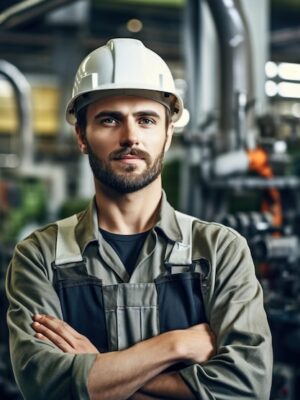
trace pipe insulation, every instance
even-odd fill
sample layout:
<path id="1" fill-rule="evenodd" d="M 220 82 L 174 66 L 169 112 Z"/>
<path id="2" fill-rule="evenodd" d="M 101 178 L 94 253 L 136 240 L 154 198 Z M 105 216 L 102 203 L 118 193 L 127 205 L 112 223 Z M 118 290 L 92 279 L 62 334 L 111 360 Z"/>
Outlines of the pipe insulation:
<path id="1" fill-rule="evenodd" d="M 20 138 L 20 145 L 17 152 L 19 156 L 19 166 L 29 165 L 33 164 L 34 142 L 32 120 L 32 104 L 30 84 L 22 73 L 12 64 L 4 60 L 0 60 L 0 75 L 4 76 L 11 84 L 14 90 L 16 97 L 16 101 L 18 117 L 18 126 Z"/>
<path id="2" fill-rule="evenodd" d="M 51 11 L 62 6 L 69 4 L 74 3 L 74 0 L 26 0 L 19 3 L 8 8 L 0 14 L 0 29 L 4 30 L 13 28 L 17 27 Z"/>

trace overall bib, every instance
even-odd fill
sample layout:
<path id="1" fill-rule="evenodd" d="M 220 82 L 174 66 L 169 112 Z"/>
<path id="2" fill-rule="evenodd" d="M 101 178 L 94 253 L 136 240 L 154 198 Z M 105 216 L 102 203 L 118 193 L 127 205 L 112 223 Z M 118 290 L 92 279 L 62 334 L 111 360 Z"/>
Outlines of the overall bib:
<path id="1" fill-rule="evenodd" d="M 184 329 L 203 322 L 207 322 L 203 302 L 202 290 L 209 266 L 207 259 L 192 260 L 192 224 L 195 218 L 176 212 L 176 216 L 184 237 L 182 242 L 175 242 L 164 264 L 163 272 L 151 282 L 144 283 L 131 283 L 103 284 L 103 280 L 88 274 L 86 264 L 75 238 L 75 229 L 77 222 L 76 215 L 57 222 L 57 233 L 56 258 L 53 264 L 54 274 L 54 285 L 61 304 L 63 319 L 75 329 L 86 337 L 102 352 L 121 350 L 129 347 L 138 342 L 168 331 L 178 329 Z"/>

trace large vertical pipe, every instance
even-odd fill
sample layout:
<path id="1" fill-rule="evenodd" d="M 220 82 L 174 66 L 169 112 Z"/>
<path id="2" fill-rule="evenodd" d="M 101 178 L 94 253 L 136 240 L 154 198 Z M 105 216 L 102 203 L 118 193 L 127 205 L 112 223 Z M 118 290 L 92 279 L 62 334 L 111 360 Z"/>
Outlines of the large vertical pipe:
<path id="1" fill-rule="evenodd" d="M 202 1 L 196 0 L 188 0 L 185 9 L 183 33 L 184 39 L 184 50 L 186 74 L 188 83 L 187 102 L 188 108 L 190 112 L 190 119 L 187 131 L 185 133 L 185 137 L 187 141 L 186 155 L 181 167 L 180 186 L 180 207 L 182 211 L 194 213 L 192 215 L 198 215 L 201 208 L 201 197 L 199 194 L 199 185 L 195 185 L 196 176 L 199 171 L 199 167 L 201 156 L 198 146 L 192 140 L 199 135 L 198 128 L 198 115 L 200 107 L 200 101 L 201 93 L 200 89 L 201 71 L 202 17 Z"/>
<path id="2" fill-rule="evenodd" d="M 248 71 L 249 67 L 246 40 L 247 35 L 243 20 L 234 0 L 208 0 L 208 4 L 210 8 L 216 27 L 220 49 L 221 90 L 220 109 L 221 107 L 220 126 L 222 137 L 221 151 L 227 151 L 235 150 L 244 147 L 246 138 L 246 111 L 249 75 Z"/>
<path id="3" fill-rule="evenodd" d="M 0 75 L 3 75 L 12 85 L 16 96 L 16 100 L 18 116 L 18 125 L 20 140 L 20 146 L 17 152 L 19 155 L 19 166 L 22 167 L 26 165 L 32 165 L 33 161 L 34 145 L 33 129 L 32 124 L 31 88 L 26 78 L 15 66 L 8 62 L 0 59 Z"/>
<path id="4" fill-rule="evenodd" d="M 253 98 L 256 99 L 253 110 L 255 115 L 263 114 L 267 111 L 268 105 L 265 90 L 265 64 L 270 58 L 270 26 L 270 0 L 243 0 L 239 0 L 242 15 L 245 14 L 246 23 L 246 27 L 249 32 L 249 60 L 253 69 L 253 78 L 250 84 L 249 96 L 251 101 L 251 92 L 253 92 Z"/>
<path id="5" fill-rule="evenodd" d="M 196 0 L 188 0 L 185 8 L 184 19 L 184 31 L 183 29 L 184 39 L 185 66 L 188 85 L 187 101 L 190 114 L 189 133 L 195 133 L 198 123 L 197 116 L 200 106 L 200 96 L 201 62 L 202 32 L 202 1 Z"/>

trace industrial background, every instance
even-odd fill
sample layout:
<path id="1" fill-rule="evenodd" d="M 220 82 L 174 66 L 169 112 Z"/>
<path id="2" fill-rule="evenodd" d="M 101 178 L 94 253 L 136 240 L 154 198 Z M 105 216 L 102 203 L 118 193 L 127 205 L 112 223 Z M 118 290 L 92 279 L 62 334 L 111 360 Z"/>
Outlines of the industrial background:
<path id="1" fill-rule="evenodd" d="M 254 258 L 258 277 L 264 289 L 265 305 L 272 331 L 275 357 L 271 400 L 300 400 L 300 291 L 300 41 L 300 0 L 27 0 L 23 1 L 1 0 L 0 5 L 0 339 L 0 396 L 1 400 L 22 399 L 16 387 L 10 365 L 5 314 L 7 305 L 4 292 L 5 273 L 15 244 L 37 227 L 80 210 L 93 194 L 93 184 L 86 158 L 78 153 L 73 130 L 64 120 L 65 106 L 71 92 L 73 77 L 83 56 L 113 37 L 131 37 L 140 39 L 168 62 L 176 79 L 177 88 L 185 99 L 186 110 L 176 129 L 174 142 L 165 162 L 163 180 L 170 202 L 179 209 L 202 219 L 218 221 L 236 229 L 247 238 Z"/>

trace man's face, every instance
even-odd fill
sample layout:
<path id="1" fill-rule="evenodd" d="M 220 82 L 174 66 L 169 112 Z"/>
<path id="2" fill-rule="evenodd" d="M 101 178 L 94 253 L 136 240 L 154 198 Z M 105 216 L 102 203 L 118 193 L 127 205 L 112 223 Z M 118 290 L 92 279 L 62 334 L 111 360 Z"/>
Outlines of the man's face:
<path id="1" fill-rule="evenodd" d="M 85 135 L 79 134 L 79 142 L 84 145 L 89 157 L 89 161 L 95 178 L 98 182 L 110 188 L 119 193 L 128 193 L 137 191 L 145 187 L 155 180 L 161 173 L 164 154 L 169 147 L 172 134 L 172 125 L 166 127 L 166 111 L 163 105 L 157 102 L 143 98 L 127 96 L 119 96 L 100 100 L 88 106 L 86 118 L 87 122 Z"/>

